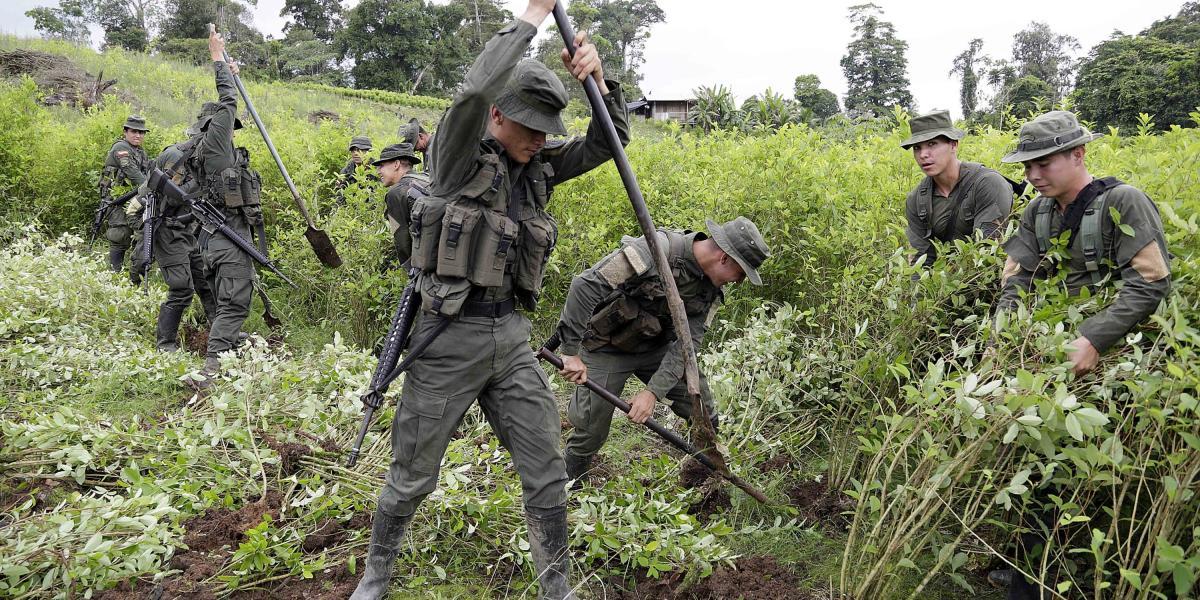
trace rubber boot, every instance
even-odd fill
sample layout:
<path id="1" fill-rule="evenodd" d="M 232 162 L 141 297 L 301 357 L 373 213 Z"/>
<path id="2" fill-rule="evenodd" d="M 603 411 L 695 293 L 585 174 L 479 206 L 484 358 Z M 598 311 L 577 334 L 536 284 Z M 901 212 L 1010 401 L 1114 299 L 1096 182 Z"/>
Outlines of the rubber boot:
<path id="1" fill-rule="evenodd" d="M 115 273 L 118 273 L 122 271 L 124 264 L 124 258 L 126 253 L 126 249 L 117 247 L 109 247 L 109 262 L 110 270 Z"/>
<path id="2" fill-rule="evenodd" d="M 566 507 L 560 506 L 549 509 L 536 508 L 527 506 L 525 510 L 529 534 L 529 541 L 534 564 L 537 570 L 541 591 L 540 598 L 544 600 L 576 600 L 570 582 L 570 556 L 567 544 L 567 530 Z"/>
<path id="3" fill-rule="evenodd" d="M 374 516 L 371 540 L 364 573 L 350 600 L 376 600 L 385 597 L 390 583 L 395 561 L 400 551 L 403 538 L 413 515 L 398 517 L 388 516 L 377 510 Z"/>
<path id="4" fill-rule="evenodd" d="M 564 456 L 568 478 L 574 480 L 570 488 L 572 490 L 579 490 L 582 486 L 591 467 L 592 456 L 581 457 L 575 455 L 570 452 L 565 452 Z"/>
<path id="5" fill-rule="evenodd" d="M 202 369 L 199 374 L 202 378 L 189 380 L 189 385 L 198 392 L 205 392 L 214 385 L 216 377 L 220 374 L 220 368 L 219 359 L 214 356 L 208 356 Z"/>
<path id="6" fill-rule="evenodd" d="M 160 310 L 156 326 L 156 343 L 158 351 L 169 352 L 175 352 L 179 350 L 178 339 L 178 331 L 184 310 L 180 308 L 164 306 Z"/>

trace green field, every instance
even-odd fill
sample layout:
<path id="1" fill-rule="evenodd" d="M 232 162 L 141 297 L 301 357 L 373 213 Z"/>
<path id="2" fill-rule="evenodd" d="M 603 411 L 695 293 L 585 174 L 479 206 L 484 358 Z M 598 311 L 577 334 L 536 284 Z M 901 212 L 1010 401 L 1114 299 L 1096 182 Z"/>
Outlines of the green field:
<path id="1" fill-rule="evenodd" d="M 762 271 L 766 286 L 733 288 L 699 357 L 722 414 L 721 437 L 733 470 L 774 500 L 768 507 L 732 487 L 686 479 L 681 455 L 625 419 L 617 419 L 593 481 L 570 498 L 574 579 L 584 598 L 1002 598 L 983 580 L 1038 510 L 1052 514 L 1053 544 L 1034 570 L 1066 598 L 1186 598 L 1200 572 L 1200 423 L 1197 419 L 1200 217 L 1200 110 L 1188 128 L 1110 132 L 1087 152 L 1093 174 L 1116 176 L 1146 191 L 1160 207 L 1172 256 L 1173 292 L 1155 316 L 1105 355 L 1096 374 L 1070 376 L 1064 350 L 1077 324 L 1113 297 L 1067 298 L 1053 280 L 1038 286 L 1038 304 L 997 329 L 989 316 L 1004 255 L 996 243 L 960 244 L 925 272 L 907 265 L 902 200 L 920 174 L 898 142 L 908 135 L 907 116 L 751 135 L 696 132 L 638 122 L 628 152 L 657 225 L 695 229 L 742 214 L 756 220 L 775 253 Z M 272 257 L 300 288 L 263 276 L 286 326 L 270 332 L 255 309 L 245 328 L 258 335 L 233 358 L 211 397 L 196 400 L 181 380 L 204 362 L 194 351 L 165 355 L 154 350 L 154 319 L 166 289 L 156 274 L 144 292 L 102 266 L 103 246 L 86 241 L 101 162 L 130 110 L 143 113 L 153 129 L 145 144 L 153 152 L 177 140 L 201 103 L 214 97 L 211 71 L 135 54 L 0 37 L 0 52 L 29 49 L 64 55 L 82 70 L 118 80 L 99 107 L 41 106 L 47 91 L 16 75 L 0 82 L 0 598 L 143 597 L 160 588 L 166 597 L 347 597 L 361 571 L 376 496 L 390 453 L 387 430 L 393 408 L 378 415 L 357 468 L 343 467 L 375 361 L 369 352 L 384 332 L 405 277 L 380 268 L 390 237 L 382 220 L 382 191 L 353 187 L 340 207 L 330 193 L 350 136 L 367 132 L 381 149 L 410 115 L 435 124 L 443 101 L 383 93 L 250 82 L 249 90 L 301 192 L 346 262 L 336 271 L 321 267 L 302 235 L 305 226 L 253 125 L 238 133 L 263 181 Z M 397 568 L 393 598 L 536 598 L 516 474 L 479 412 L 472 409 L 445 458 L 438 490 L 422 505 Z M 571 278 L 638 230 L 615 168 L 608 165 L 558 188 L 550 205 L 562 231 L 534 325 L 535 343 L 554 326 Z M 1017 120 L 1008 129 L 975 131 L 960 147 L 960 157 L 993 166 L 1014 143 Z M 186 342 L 197 343 L 198 305 L 187 317 Z M 587 119 L 576 109 L 569 126 L 582 133 Z M 555 393 L 565 402 L 569 385 L 552 376 Z M 336 112 L 338 120 L 309 120 L 318 110 Z M 660 407 L 657 417 L 682 428 Z"/>

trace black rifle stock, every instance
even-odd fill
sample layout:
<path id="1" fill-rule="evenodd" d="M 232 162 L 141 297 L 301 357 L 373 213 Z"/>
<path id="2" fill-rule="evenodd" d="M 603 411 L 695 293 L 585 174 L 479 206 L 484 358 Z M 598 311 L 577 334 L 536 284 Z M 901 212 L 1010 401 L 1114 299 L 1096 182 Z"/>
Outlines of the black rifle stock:
<path id="1" fill-rule="evenodd" d="M 148 187 L 152 193 L 165 195 L 176 201 L 188 203 L 192 213 L 200 223 L 205 232 L 211 236 L 220 233 L 249 255 L 254 261 L 265 267 L 293 287 L 299 287 L 278 269 L 255 245 L 242 237 L 225 223 L 226 217 L 220 209 L 197 195 L 188 195 L 159 169 L 153 168 L 149 176 Z"/>
<path id="2" fill-rule="evenodd" d="M 142 227 L 142 245 L 141 252 L 142 264 L 140 265 L 142 282 L 148 287 L 148 277 L 153 256 L 153 241 L 159 217 L 158 210 L 158 199 L 156 194 L 150 193 L 145 196 L 144 219 Z"/>
<path id="3" fill-rule="evenodd" d="M 417 303 L 413 300 L 415 293 L 416 270 L 409 270 L 409 282 L 402 294 L 388 331 L 369 389 L 361 398 L 364 405 L 364 413 L 363 420 L 347 461 L 347 466 L 352 467 L 356 465 L 363 441 L 375 412 L 382 404 L 383 395 L 388 387 L 380 384 L 384 378 L 395 366 L 410 336 L 411 325 L 415 320 Z"/>
<path id="4" fill-rule="evenodd" d="M 106 200 L 102 200 L 94 214 L 90 237 L 92 242 L 94 242 L 105 219 L 110 210 L 114 207 L 120 206 L 136 195 L 138 190 L 136 188 L 115 199 L 111 198 Z"/>

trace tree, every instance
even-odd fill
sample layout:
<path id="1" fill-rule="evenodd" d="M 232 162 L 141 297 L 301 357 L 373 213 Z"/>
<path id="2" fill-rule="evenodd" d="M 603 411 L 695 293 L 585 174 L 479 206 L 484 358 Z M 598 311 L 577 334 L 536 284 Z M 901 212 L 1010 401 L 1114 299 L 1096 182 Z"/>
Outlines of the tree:
<path id="1" fill-rule="evenodd" d="M 26 16 L 34 20 L 34 28 L 46 39 L 54 39 L 63 40 L 79 44 L 87 44 L 90 38 L 86 13 L 86 3 L 82 0 L 60 0 L 58 8 L 42 7 L 32 9 L 25 12 Z"/>
<path id="2" fill-rule="evenodd" d="M 207 24 L 214 23 L 228 42 L 242 42 L 246 41 L 263 42 L 263 35 L 252 26 L 252 16 L 246 4 L 235 0 L 166 0 L 165 9 L 165 17 L 160 26 L 160 38 L 165 39 L 195 39 L 208 37 Z M 255 4 L 257 0 L 242 0 L 248 4 Z"/>
<path id="3" fill-rule="evenodd" d="M 1158 127 L 1165 129 L 1172 125 L 1195 126 L 1189 115 L 1200 103 L 1200 2 L 1186 3 L 1177 16 L 1156 22 L 1137 36 L 1117 34 L 1093 48 L 1081 65 L 1073 98 L 1081 116 L 1104 126 L 1137 128 L 1139 113 L 1152 114 Z"/>
<path id="4" fill-rule="evenodd" d="M 341 85 L 344 81 L 344 73 L 337 68 L 338 57 L 332 46 L 317 38 L 313 32 L 293 26 L 279 45 L 277 56 L 279 76 L 284 79 L 322 83 L 330 85 Z"/>
<path id="5" fill-rule="evenodd" d="M 724 84 L 715 86 L 700 86 L 692 91 L 696 101 L 689 114 L 689 120 L 692 124 L 701 128 L 706 132 L 734 127 L 739 124 L 739 112 L 736 108 L 732 92 Z"/>
<path id="6" fill-rule="evenodd" d="M 591 41 L 595 44 L 605 70 L 605 76 L 621 83 L 627 98 L 641 97 L 642 93 L 639 84 L 643 77 L 640 70 L 644 62 L 644 43 L 650 37 L 650 26 L 665 21 L 665 14 L 654 0 L 578 0 L 571 2 L 567 11 L 577 31 L 587 31 Z M 582 99 L 582 93 L 561 66 L 559 55 L 562 48 L 561 36 L 557 32 L 557 28 L 552 27 L 552 35 L 540 41 L 535 55 L 558 73 L 573 97 Z"/>
<path id="7" fill-rule="evenodd" d="M 796 76 L 794 83 L 794 98 L 798 107 L 805 108 L 811 111 L 813 118 L 820 120 L 826 119 L 840 112 L 837 96 L 831 91 L 820 87 L 820 78 L 814 74 Z"/>
<path id="8" fill-rule="evenodd" d="M 970 118 L 976 111 L 979 89 L 980 71 L 986 60 L 980 53 L 983 42 L 981 38 L 975 38 L 970 41 L 967 49 L 955 57 L 950 75 L 957 75 L 961 78 L 960 95 L 960 104 L 964 118 Z"/>
<path id="9" fill-rule="evenodd" d="M 1055 34 L 1046 23 L 1033 22 L 1025 29 L 1015 34 L 1012 49 L 1013 59 L 1019 77 L 1033 76 L 1050 85 L 1054 90 L 1053 100 L 1057 101 L 1066 95 L 1070 89 L 1076 62 L 1069 53 L 1079 49 L 1079 42 L 1072 36 Z"/>
<path id="10" fill-rule="evenodd" d="M 768 88 L 761 97 L 753 96 L 744 101 L 741 110 L 742 125 L 745 130 L 756 132 L 769 132 L 777 130 L 787 124 L 794 122 L 794 107 L 781 95 Z"/>
<path id="11" fill-rule="evenodd" d="M 498 31 L 514 18 L 513 13 L 505 8 L 501 0 L 450 0 L 449 5 L 460 5 L 466 16 L 459 33 L 466 38 L 468 52 L 472 58 L 479 54 L 488 40 Z"/>
<path id="12" fill-rule="evenodd" d="M 144 52 L 149 44 L 150 34 L 147 22 L 148 13 L 153 11 L 155 4 L 149 0 L 93 0 L 90 12 L 93 20 L 99 24 L 105 33 L 104 47 L 117 47 Z"/>
<path id="13" fill-rule="evenodd" d="M 343 12 L 340 0 L 285 0 L 284 6 L 279 13 L 281 17 L 290 16 L 292 20 L 283 28 L 285 36 L 289 35 L 293 29 L 307 30 L 318 40 L 327 43 L 332 43 L 335 32 L 343 26 Z"/>
<path id="14" fill-rule="evenodd" d="M 876 114 L 889 113 L 894 105 L 911 109 L 913 102 L 906 73 L 907 63 L 905 55 L 908 43 L 896 38 L 894 24 L 881 20 L 882 11 L 876 4 L 863 4 L 849 7 L 849 21 L 854 24 L 854 38 L 847 47 L 847 53 L 840 62 L 849 87 L 844 101 L 847 111 L 861 111 Z"/>
<path id="15" fill-rule="evenodd" d="M 1049 108 L 1055 100 L 1056 91 L 1052 85 L 1031 74 L 1018 78 L 1005 87 L 1002 107 L 1009 106 L 1012 114 L 1020 117 L 1035 116 Z"/>

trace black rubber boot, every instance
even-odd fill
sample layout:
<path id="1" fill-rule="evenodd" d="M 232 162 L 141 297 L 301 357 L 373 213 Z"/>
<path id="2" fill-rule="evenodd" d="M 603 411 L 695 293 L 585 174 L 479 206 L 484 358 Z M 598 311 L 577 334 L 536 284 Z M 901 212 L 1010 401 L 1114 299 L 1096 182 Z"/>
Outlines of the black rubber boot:
<path id="1" fill-rule="evenodd" d="M 592 456 L 583 457 L 577 456 L 567 451 L 564 456 L 568 478 L 574 480 L 570 489 L 577 490 L 581 488 L 586 479 L 591 467 Z"/>
<path id="2" fill-rule="evenodd" d="M 351 600 L 376 600 L 385 597 L 390 583 L 394 564 L 401 547 L 402 540 L 413 515 L 398 517 L 388 516 L 377 510 L 374 516 L 370 546 L 366 562 L 366 568 L 362 578 L 351 596 Z"/>
<path id="3" fill-rule="evenodd" d="M 121 272 L 124 266 L 124 259 L 126 252 L 125 248 L 113 247 L 109 247 L 109 266 L 111 271 L 115 273 Z"/>
<path id="4" fill-rule="evenodd" d="M 160 310 L 156 327 L 156 343 L 158 351 L 169 352 L 175 352 L 179 350 L 178 339 L 178 331 L 184 310 L 164 305 Z"/>
<path id="5" fill-rule="evenodd" d="M 220 372 L 220 366 L 218 357 L 213 356 L 206 357 L 204 366 L 200 372 L 201 379 L 189 380 L 188 384 L 198 392 L 203 393 L 213 386 L 216 378 Z"/>
<path id="6" fill-rule="evenodd" d="M 534 564 L 537 570 L 541 589 L 540 598 L 544 600 L 576 600 L 570 582 L 570 556 L 567 544 L 567 530 L 566 507 L 562 506 L 549 509 L 544 509 L 527 506 L 525 510 L 529 534 L 529 541 Z"/>

